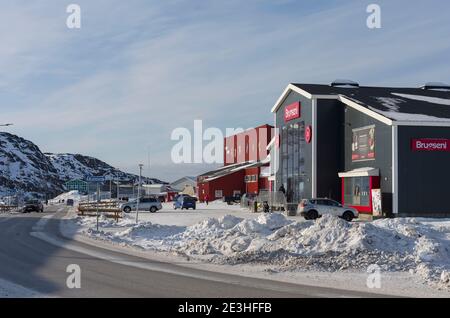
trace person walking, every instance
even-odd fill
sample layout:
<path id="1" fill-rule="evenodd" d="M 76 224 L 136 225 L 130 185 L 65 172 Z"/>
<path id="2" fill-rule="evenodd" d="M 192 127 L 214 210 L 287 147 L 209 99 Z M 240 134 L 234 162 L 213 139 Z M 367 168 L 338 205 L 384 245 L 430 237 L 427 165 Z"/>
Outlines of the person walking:
<path id="1" fill-rule="evenodd" d="M 204 199 L 204 200 L 207 206 L 209 203 L 209 198 L 208 194 L 205 194 Z"/>
<path id="2" fill-rule="evenodd" d="M 279 191 L 283 193 L 283 195 L 286 195 L 286 191 L 283 184 L 281 184 L 280 188 L 279 186 Z"/>

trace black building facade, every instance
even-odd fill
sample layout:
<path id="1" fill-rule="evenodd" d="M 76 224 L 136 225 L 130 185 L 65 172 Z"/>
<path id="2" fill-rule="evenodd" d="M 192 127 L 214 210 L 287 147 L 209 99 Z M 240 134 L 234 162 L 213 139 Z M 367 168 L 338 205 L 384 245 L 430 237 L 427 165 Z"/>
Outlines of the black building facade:
<path id="1" fill-rule="evenodd" d="M 333 85 L 289 84 L 272 109 L 277 130 L 276 142 L 272 143 L 271 156 L 273 171 L 274 189 L 284 186 L 288 203 L 298 203 L 302 198 L 327 197 L 356 208 L 362 213 L 379 215 L 420 216 L 450 216 L 450 204 L 445 195 L 450 189 L 448 182 L 450 178 L 450 91 L 446 87 L 402 88 L 369 87 Z"/>

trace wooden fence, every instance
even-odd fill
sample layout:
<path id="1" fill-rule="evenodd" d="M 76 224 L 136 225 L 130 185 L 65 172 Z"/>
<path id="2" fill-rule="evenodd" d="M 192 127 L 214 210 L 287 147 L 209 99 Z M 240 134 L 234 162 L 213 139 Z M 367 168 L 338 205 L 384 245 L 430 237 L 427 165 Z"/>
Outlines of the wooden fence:
<path id="1" fill-rule="evenodd" d="M 117 202 L 111 201 L 103 201 L 101 202 L 80 202 L 78 206 L 78 215 L 83 216 L 97 216 L 97 212 L 98 213 L 107 217 L 114 218 L 117 222 L 122 216 L 122 211 L 118 206 Z"/>

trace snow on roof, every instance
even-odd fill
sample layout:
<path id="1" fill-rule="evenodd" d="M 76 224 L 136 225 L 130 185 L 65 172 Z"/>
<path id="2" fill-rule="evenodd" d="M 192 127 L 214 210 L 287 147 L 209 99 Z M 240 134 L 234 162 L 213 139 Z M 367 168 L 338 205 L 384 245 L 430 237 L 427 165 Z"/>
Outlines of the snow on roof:
<path id="1" fill-rule="evenodd" d="M 377 168 L 368 167 L 364 167 L 362 168 L 358 168 L 350 171 L 338 173 L 339 177 L 343 178 L 346 177 L 353 177 L 372 176 L 379 176 L 379 169 Z"/>
<path id="2" fill-rule="evenodd" d="M 261 161 L 250 161 L 242 163 L 241 163 L 237 165 L 231 165 L 223 167 L 214 171 L 210 171 L 209 173 L 201 175 L 204 177 L 203 181 L 206 182 L 212 181 L 217 179 L 228 175 L 248 168 L 257 167 L 267 164 L 269 162 Z"/>
<path id="3" fill-rule="evenodd" d="M 450 90 L 441 90 L 417 88 L 377 87 L 367 87 L 363 86 L 350 88 L 335 87 L 327 85 L 307 84 L 291 84 L 289 87 L 296 89 L 300 92 L 305 92 L 311 96 L 323 97 L 328 96 L 339 98 L 339 96 L 344 97 L 358 104 L 393 121 L 418 122 L 425 122 L 450 123 Z"/>

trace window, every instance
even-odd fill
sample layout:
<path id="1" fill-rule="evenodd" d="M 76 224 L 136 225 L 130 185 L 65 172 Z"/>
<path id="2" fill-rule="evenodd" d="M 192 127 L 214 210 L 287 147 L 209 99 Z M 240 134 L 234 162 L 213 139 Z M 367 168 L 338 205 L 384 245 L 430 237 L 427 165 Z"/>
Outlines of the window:
<path id="1" fill-rule="evenodd" d="M 328 204 L 331 206 L 338 207 L 341 205 L 339 203 L 333 200 L 328 200 Z"/>
<path id="2" fill-rule="evenodd" d="M 344 183 L 345 190 L 344 197 L 345 203 L 352 205 L 359 206 L 369 206 L 370 185 L 370 181 L 369 177 L 352 177 L 348 178 L 345 178 Z"/>
<path id="3" fill-rule="evenodd" d="M 305 125 L 303 121 L 295 121 L 281 128 L 281 144 L 280 163 L 281 163 L 278 180 L 283 184 L 286 191 L 286 198 L 289 203 L 299 203 L 304 198 L 305 182 L 305 173 L 304 158 L 305 146 L 304 133 Z"/>
<path id="4" fill-rule="evenodd" d="M 221 190 L 215 190 L 215 198 L 222 198 L 223 196 L 223 191 Z"/>

